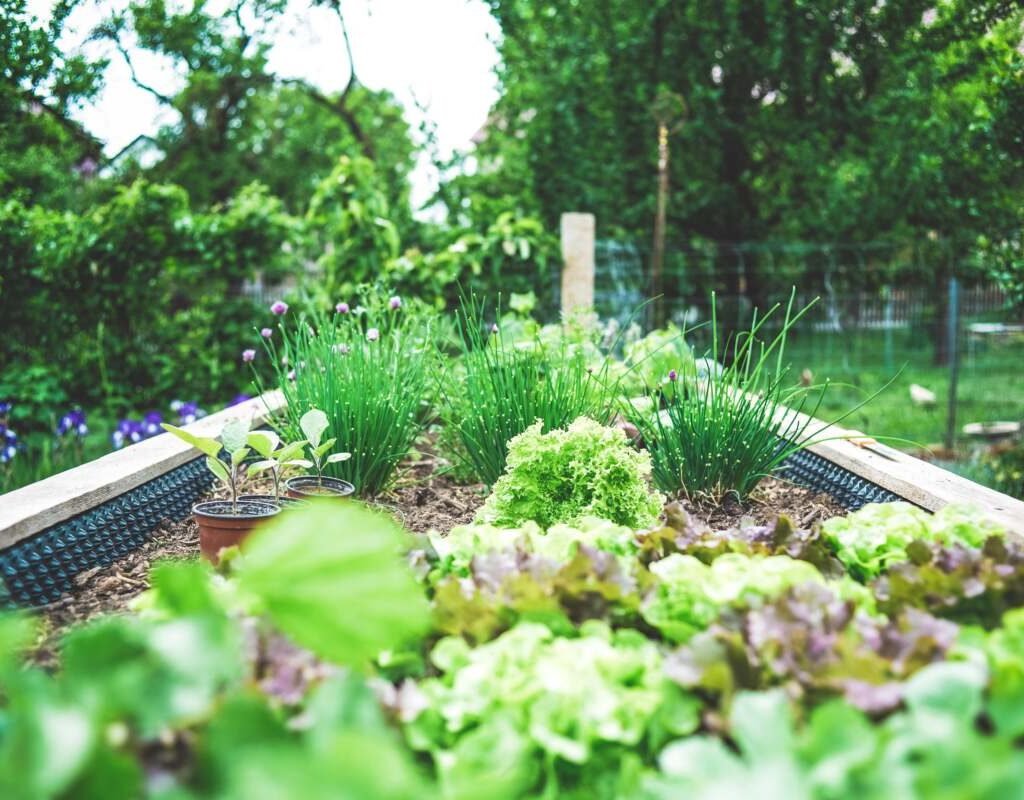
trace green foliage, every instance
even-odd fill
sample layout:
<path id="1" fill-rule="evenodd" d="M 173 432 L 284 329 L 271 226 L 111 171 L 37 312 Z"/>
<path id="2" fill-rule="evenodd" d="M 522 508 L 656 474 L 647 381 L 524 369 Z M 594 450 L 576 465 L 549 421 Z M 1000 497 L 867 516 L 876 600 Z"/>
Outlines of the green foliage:
<path id="1" fill-rule="evenodd" d="M 324 274 L 316 290 L 329 304 L 351 295 L 359 285 L 376 283 L 385 273 L 385 266 L 398 255 L 400 247 L 398 231 L 390 218 L 390 208 L 375 164 L 367 158 L 342 156 L 332 172 L 317 187 L 310 200 L 306 221 L 320 254 L 316 263 Z"/>
<path id="2" fill-rule="evenodd" d="M 1000 527 L 980 517 L 970 509 L 954 505 L 947 506 L 932 514 L 908 503 L 871 503 L 847 516 L 830 519 L 823 524 L 823 533 L 835 550 L 837 556 L 852 575 L 862 580 L 871 580 L 894 564 L 908 560 L 908 546 L 915 541 L 948 545 L 961 545 L 974 548 L 979 547 L 991 536 L 1003 533 Z"/>
<path id="3" fill-rule="evenodd" d="M 448 638 L 438 642 L 430 656 L 442 675 L 421 684 L 425 708 L 407 727 L 407 736 L 415 748 L 429 751 L 440 766 L 441 788 L 450 790 L 470 780 L 463 770 L 472 770 L 477 778 L 497 778 L 505 796 L 522 796 L 537 782 L 537 751 L 550 758 L 601 770 L 613 756 L 607 745 L 640 747 L 660 722 L 676 735 L 690 733 L 698 726 L 697 705 L 688 698 L 679 698 L 680 706 L 670 719 L 663 719 L 673 689 L 664 681 L 658 649 L 638 634 L 626 632 L 614 635 L 603 624 L 587 623 L 577 639 L 555 638 L 547 627 L 523 622 L 494 641 L 471 650 L 462 639 Z M 561 784 L 551 771 L 545 778 L 545 791 L 554 794 L 574 787 Z"/>
<path id="4" fill-rule="evenodd" d="M 538 340 L 531 346 L 521 346 L 504 335 L 500 328 L 495 333 L 487 319 L 486 306 L 472 297 L 463 301 L 456 317 L 462 355 L 457 366 L 448 370 L 441 389 L 445 402 L 444 421 L 458 432 L 461 448 L 454 451 L 484 484 L 493 486 L 505 470 L 509 442 L 538 421 L 542 422 L 541 433 L 563 428 L 583 415 L 601 424 L 609 424 L 614 417 L 618 400 L 618 382 L 610 375 L 610 362 L 606 360 L 594 370 L 581 350 L 571 347 L 563 337 L 550 346 Z"/>
<path id="5" fill-rule="evenodd" d="M 477 202 L 485 207 L 506 196 L 552 226 L 567 208 L 586 207 L 606 230 L 623 229 L 648 239 L 654 218 L 657 139 L 654 109 L 658 96 L 670 91 L 683 97 L 688 111 L 679 126 L 670 126 L 668 225 L 696 236 L 722 242 L 777 239 L 852 241 L 935 231 L 957 242 L 957 249 L 973 247 L 978 233 L 1017 239 L 1024 174 L 1020 135 L 1024 114 L 1021 98 L 1020 7 L 997 0 L 917 0 L 879 5 L 863 0 L 802 0 L 786 5 L 724 0 L 711 13 L 697 0 L 651 5 L 619 0 L 570 8 L 558 2 L 487 0 L 500 29 L 501 96 L 473 156 L 479 166 L 474 175 L 455 180 L 449 204 L 454 215 Z M 745 277 L 754 295 L 776 275 L 776 262 L 754 256 L 745 261 Z"/>
<path id="6" fill-rule="evenodd" d="M 462 293 L 469 291 L 480 295 L 509 297 L 512 292 L 526 294 L 538 291 L 547 296 L 546 288 L 552 286 L 560 257 L 558 240 L 536 219 L 506 211 L 481 223 L 480 231 L 455 227 L 440 233 L 438 242 L 428 242 L 425 247 L 408 250 L 387 265 L 388 280 L 404 293 L 420 297 L 440 308 L 456 306 Z"/>
<path id="7" fill-rule="evenodd" d="M 285 441 L 304 439 L 300 419 L 313 408 L 325 413 L 337 447 L 352 457 L 326 465 L 324 473 L 351 482 L 362 497 L 382 493 L 393 479 L 398 463 L 407 455 L 424 426 L 423 407 L 431 381 L 435 354 L 431 335 L 433 319 L 414 310 L 411 303 L 399 309 L 389 309 L 381 296 L 368 299 L 369 307 L 313 319 L 315 328 L 305 319 L 279 325 L 280 343 L 274 337 L 264 342 L 276 379 L 289 403 L 274 424 Z"/>
<path id="8" fill-rule="evenodd" d="M 237 574 L 240 587 L 258 597 L 277 626 L 296 641 L 328 660 L 359 665 L 389 646 L 402 643 L 424 632 L 428 620 L 426 603 L 412 573 L 398 565 L 403 542 L 401 532 L 387 516 L 352 503 L 340 506 L 330 501 L 312 502 L 311 508 L 275 521 L 248 539 Z"/>
<path id="9" fill-rule="evenodd" d="M 675 391 L 669 376 L 671 372 L 685 376 L 697 374 L 692 349 L 685 343 L 684 332 L 671 323 L 664 327 L 652 331 L 642 338 L 627 344 L 624 350 L 624 362 L 632 368 L 626 381 L 627 387 L 631 395 L 649 394 L 660 390 L 668 395 Z"/>
<path id="10" fill-rule="evenodd" d="M 650 460 L 646 453 L 632 448 L 620 429 L 605 427 L 583 416 L 564 428 L 541 433 L 542 423 L 536 423 L 509 441 L 505 472 L 495 483 L 491 493 L 477 518 L 496 525 L 515 527 L 530 519 L 545 528 L 557 523 L 573 523 L 585 516 L 601 517 L 619 525 L 641 528 L 651 525 L 661 510 L 663 498 L 649 490 Z"/>
<path id="11" fill-rule="evenodd" d="M 779 306 L 775 306 L 759 318 L 756 312 L 750 329 L 720 351 L 713 297 L 711 362 L 727 357 L 730 363 L 716 374 L 700 375 L 693 362 L 686 364 L 690 371 L 680 373 L 668 383 L 672 390 L 653 394 L 648 404 L 632 404 L 626 412 L 650 450 L 656 484 L 663 492 L 719 501 L 730 494 L 744 500 L 762 479 L 776 470 L 788 457 L 814 441 L 807 434 L 821 399 L 809 404 L 806 389 L 789 387 L 788 366 L 784 360 L 787 334 L 810 306 L 794 312 L 795 291 L 790 297 L 780 329 L 765 342 L 758 337 Z M 805 418 L 798 416 L 810 404 Z"/>
<path id="12" fill-rule="evenodd" d="M 685 641 L 694 634 L 707 628 L 719 615 L 723 608 L 743 605 L 780 594 L 787 588 L 807 582 L 824 582 L 824 576 L 810 563 L 783 556 L 751 557 L 736 553 L 727 553 L 716 558 L 709 566 L 694 556 L 675 553 L 650 565 L 651 572 L 659 579 L 658 589 L 646 602 L 643 609 L 644 619 L 673 641 Z"/>
<path id="13" fill-rule="evenodd" d="M 133 410 L 140 397 L 172 399 L 187 392 L 200 401 L 222 404 L 246 384 L 237 360 L 252 324 L 253 304 L 240 294 L 242 282 L 264 269 L 270 277 L 299 267 L 283 251 L 295 238 L 295 223 L 282 212 L 280 203 L 256 186 L 245 189 L 235 200 L 207 214 L 194 214 L 180 188 L 138 182 L 116 194 L 114 198 L 82 215 L 65 214 L 8 203 L 0 206 L 0 250 L 4 273 L 0 286 L 0 312 L 20 334 L 0 341 L 0 356 L 15 374 L 31 364 L 48 364 L 66 401 L 88 406 L 102 403 L 111 415 Z M 67 347 L 68 330 L 78 332 L 75 347 Z M 20 389 L 12 398 L 25 396 Z"/>
<path id="14" fill-rule="evenodd" d="M 206 455 L 206 464 L 211 473 L 230 490 L 232 509 L 236 511 L 236 505 L 239 485 L 245 472 L 245 461 L 254 449 L 249 445 L 250 433 L 250 421 L 242 419 L 227 422 L 216 438 L 199 436 L 181 428 L 165 423 L 160 424 L 162 428 Z M 222 449 L 226 454 L 227 458 L 220 458 Z"/>

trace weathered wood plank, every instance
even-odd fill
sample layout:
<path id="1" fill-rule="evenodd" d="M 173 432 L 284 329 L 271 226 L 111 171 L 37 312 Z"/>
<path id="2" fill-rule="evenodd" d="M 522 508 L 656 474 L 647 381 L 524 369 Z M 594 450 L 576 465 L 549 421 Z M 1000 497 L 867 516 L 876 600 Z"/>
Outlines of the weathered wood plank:
<path id="1" fill-rule="evenodd" d="M 198 457 L 201 453 L 176 437 L 169 435 L 160 435 L 106 455 L 98 459 L 0 496 L 0 549 L 9 547 L 26 538 L 106 502 Z M 280 392 L 276 390 L 235 406 L 224 409 L 185 427 L 196 435 L 212 436 L 218 433 L 227 420 L 242 418 L 252 419 L 255 425 L 263 423 L 269 415 L 282 408 L 286 402 Z"/>
<path id="2" fill-rule="evenodd" d="M 818 420 L 811 420 L 806 416 L 789 412 L 799 423 L 810 420 L 804 437 L 812 442 L 808 450 L 860 477 L 884 488 L 912 503 L 933 512 L 949 504 L 970 505 L 980 513 L 1004 526 L 1008 530 L 1024 536 L 1024 502 L 981 485 L 927 462 L 880 443 L 862 433 L 828 425 Z"/>

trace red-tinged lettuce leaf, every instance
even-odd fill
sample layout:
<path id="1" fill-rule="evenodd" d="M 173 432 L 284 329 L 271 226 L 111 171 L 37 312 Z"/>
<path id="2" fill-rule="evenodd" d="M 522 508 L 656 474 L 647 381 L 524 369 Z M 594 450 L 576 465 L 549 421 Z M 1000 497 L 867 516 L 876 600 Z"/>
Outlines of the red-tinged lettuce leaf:
<path id="1" fill-rule="evenodd" d="M 813 563 L 826 577 L 838 577 L 845 574 L 845 570 L 817 529 L 811 530 L 796 528 L 788 516 L 780 515 L 770 524 L 760 526 L 746 521 L 733 528 L 716 531 L 687 513 L 679 503 L 671 503 L 665 508 L 666 525 L 637 535 L 640 546 L 639 558 L 646 564 L 663 558 L 676 552 L 692 555 L 708 564 L 720 555 L 731 552 L 749 555 L 785 555 Z"/>
<path id="2" fill-rule="evenodd" d="M 1024 605 L 1024 543 L 1017 538 L 992 536 L 978 550 L 960 545 L 944 546 L 916 541 L 906 549 L 909 561 L 893 566 L 871 585 L 880 610 L 892 616 L 911 606 L 965 624 L 976 624 L 989 629 L 997 626 L 1006 611 Z"/>
<path id="3" fill-rule="evenodd" d="M 561 564 L 522 550 L 509 550 L 480 554 L 471 560 L 469 577 L 450 576 L 436 585 L 433 600 L 435 626 L 446 635 L 461 635 L 477 643 L 491 639 L 521 620 L 540 621 L 555 629 L 566 630 L 589 619 L 603 619 L 615 623 L 636 622 L 641 598 L 641 586 L 651 579 L 641 568 L 637 571 L 639 578 L 626 573 L 618 556 L 581 544 L 571 560 Z"/>
<path id="4" fill-rule="evenodd" d="M 813 583 L 795 587 L 771 602 L 744 612 L 723 615 L 712 628 L 696 636 L 666 659 L 666 673 L 674 680 L 689 689 L 701 689 L 720 695 L 726 702 L 736 691 L 786 686 L 793 694 L 814 699 L 841 694 L 854 705 L 869 713 L 878 714 L 893 710 L 901 701 L 900 682 L 930 663 L 943 659 L 957 637 L 957 626 L 913 609 L 890 622 L 856 616 L 854 605 L 835 596 L 829 589 Z"/>

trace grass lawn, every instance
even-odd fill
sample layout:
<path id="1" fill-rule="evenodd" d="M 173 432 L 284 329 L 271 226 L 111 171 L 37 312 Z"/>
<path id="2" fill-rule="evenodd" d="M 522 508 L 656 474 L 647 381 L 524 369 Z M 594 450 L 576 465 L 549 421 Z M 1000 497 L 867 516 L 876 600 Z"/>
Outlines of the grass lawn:
<path id="1" fill-rule="evenodd" d="M 880 331 L 841 333 L 802 333 L 787 346 L 787 358 L 797 375 L 804 369 L 811 369 L 816 384 L 828 379 L 835 384 L 828 388 L 818 416 L 824 419 L 835 419 L 895 378 L 890 386 L 843 422 L 844 426 L 860 430 L 877 437 L 899 437 L 924 446 L 942 443 L 946 425 L 949 367 L 933 365 L 932 348 L 924 332 L 895 331 L 888 337 Z M 1024 342 L 979 345 L 974 353 L 963 353 L 958 384 L 956 422 L 959 445 L 970 444 L 959 432 L 969 422 L 1024 419 Z M 933 410 L 916 406 L 910 399 L 909 386 L 916 383 L 935 393 L 938 402 Z M 915 448 L 902 442 L 892 445 L 910 450 Z"/>

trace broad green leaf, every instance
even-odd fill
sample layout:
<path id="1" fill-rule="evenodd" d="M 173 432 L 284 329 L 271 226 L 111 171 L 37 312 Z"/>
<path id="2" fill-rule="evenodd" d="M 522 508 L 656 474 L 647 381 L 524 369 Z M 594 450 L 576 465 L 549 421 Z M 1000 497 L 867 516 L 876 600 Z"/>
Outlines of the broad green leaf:
<path id="1" fill-rule="evenodd" d="M 278 462 L 272 459 L 267 459 L 252 463 L 248 466 L 247 473 L 251 478 L 254 475 L 269 469 L 273 469 L 278 466 Z"/>
<path id="2" fill-rule="evenodd" d="M 216 458 L 208 457 L 206 460 L 206 464 L 208 468 L 217 478 L 226 483 L 230 483 L 230 472 L 223 462 Z"/>
<path id="3" fill-rule="evenodd" d="M 321 656 L 337 662 L 359 664 L 424 632 L 429 620 L 427 600 L 409 568 L 402 562 L 401 552 L 408 542 L 390 518 L 355 504 L 317 503 L 276 519 L 249 539 L 237 567 L 237 576 L 242 588 L 261 598 L 272 620 L 291 638 Z"/>
<path id="4" fill-rule="evenodd" d="M 215 457 L 218 455 L 221 449 L 221 443 L 217 439 L 206 437 L 200 437 L 182 428 L 165 423 L 161 423 L 161 427 L 187 443 L 198 449 L 208 456 Z"/>
<path id="5" fill-rule="evenodd" d="M 326 463 L 336 463 L 345 461 L 351 458 L 351 453 L 345 452 L 343 453 L 336 453 L 331 455 L 327 457 Z"/>
<path id="6" fill-rule="evenodd" d="M 260 455 L 264 458 L 270 458 L 280 443 L 280 437 L 272 431 L 253 431 L 247 437 L 247 444 Z"/>
<path id="7" fill-rule="evenodd" d="M 321 458 L 332 449 L 336 441 L 336 438 L 329 438 L 314 449 L 317 457 Z"/>
<path id="8" fill-rule="evenodd" d="M 249 433 L 250 423 L 246 420 L 239 419 L 228 422 L 221 431 L 220 439 L 227 451 L 232 454 L 245 446 Z"/>
<path id="9" fill-rule="evenodd" d="M 313 448 L 317 448 L 320 444 L 323 434 L 329 426 L 327 415 L 323 411 L 314 408 L 304 414 L 300 420 L 300 428 Z"/>
<path id="10" fill-rule="evenodd" d="M 231 462 L 232 466 L 236 467 L 244 461 L 251 451 L 248 447 L 242 446 L 244 447 L 231 451 Z"/>
<path id="11" fill-rule="evenodd" d="M 301 454 L 306 443 L 305 439 L 299 441 L 290 443 L 281 448 L 274 456 L 280 463 L 285 463 Z"/>

